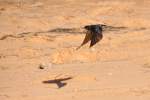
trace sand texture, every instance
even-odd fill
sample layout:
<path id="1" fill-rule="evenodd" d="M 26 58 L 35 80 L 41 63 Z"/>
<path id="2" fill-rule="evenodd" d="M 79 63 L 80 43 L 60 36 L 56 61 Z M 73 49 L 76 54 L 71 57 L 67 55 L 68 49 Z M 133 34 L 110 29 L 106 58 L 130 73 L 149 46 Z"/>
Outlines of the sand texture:
<path id="1" fill-rule="evenodd" d="M 150 0 L 0 0 L 0 100 L 150 100 L 150 5 Z M 104 38 L 93 47 L 89 48 L 89 43 L 77 50 L 76 49 L 83 41 L 85 33 L 82 27 L 91 24 L 104 24 L 116 27 L 127 27 L 123 29 L 103 31 Z M 70 77 L 72 78 L 62 82 L 62 87 L 58 88 L 56 84 L 50 83 L 45 84 L 43 81 L 52 82 L 49 80 L 60 79 L 64 79 Z"/>

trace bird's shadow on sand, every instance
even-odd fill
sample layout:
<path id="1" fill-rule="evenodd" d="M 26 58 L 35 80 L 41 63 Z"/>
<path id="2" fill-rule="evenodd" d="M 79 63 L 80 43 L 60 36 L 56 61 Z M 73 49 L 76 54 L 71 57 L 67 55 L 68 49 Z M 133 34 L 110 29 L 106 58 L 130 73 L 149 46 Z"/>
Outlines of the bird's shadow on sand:
<path id="1" fill-rule="evenodd" d="M 42 83 L 47 84 L 56 84 L 58 87 L 58 89 L 63 87 L 67 85 L 67 83 L 62 81 L 66 81 L 72 79 L 72 77 L 65 77 L 67 78 L 62 78 L 50 80 L 42 81 Z"/>

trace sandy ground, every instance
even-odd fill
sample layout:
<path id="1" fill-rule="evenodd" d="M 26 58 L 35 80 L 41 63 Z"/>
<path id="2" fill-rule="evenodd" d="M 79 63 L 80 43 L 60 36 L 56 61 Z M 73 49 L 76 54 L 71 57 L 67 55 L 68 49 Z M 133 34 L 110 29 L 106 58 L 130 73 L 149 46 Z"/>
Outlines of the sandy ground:
<path id="1" fill-rule="evenodd" d="M 149 0 L 71 0 L 23 0 L 23 2 L 19 2 L 16 0 L 0 0 L 0 37 L 7 35 L 11 35 L 18 36 L 18 34 L 29 32 L 29 33 L 20 38 L 14 37 L 10 37 L 0 40 L 0 100 L 74 100 L 150 100 L 150 19 L 150 4 Z M 89 43 L 78 50 L 74 49 L 80 45 L 83 40 L 85 34 L 75 33 L 71 34 L 64 32 L 48 32 L 47 30 L 58 28 L 75 28 L 82 27 L 89 24 L 95 24 L 98 23 L 104 23 L 108 25 L 128 27 L 128 29 L 124 30 L 104 32 L 104 38 L 97 44 L 93 48 L 89 49 Z M 43 81 L 56 79 L 72 77 L 72 79 L 64 81 L 68 84 L 59 89 L 58 89 L 56 84 L 44 84 Z M 39 69 L 39 65 L 45 68 L 43 69 Z M 33 34 L 39 32 L 38 35 Z"/>

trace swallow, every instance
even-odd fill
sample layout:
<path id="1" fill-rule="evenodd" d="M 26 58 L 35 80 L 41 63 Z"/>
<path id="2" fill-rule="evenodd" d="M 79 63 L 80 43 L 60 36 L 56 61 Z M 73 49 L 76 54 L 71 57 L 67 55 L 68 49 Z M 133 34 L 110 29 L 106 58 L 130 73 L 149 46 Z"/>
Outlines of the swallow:
<path id="1" fill-rule="evenodd" d="M 91 48 L 93 46 L 103 38 L 103 33 L 102 35 L 103 27 L 103 26 L 107 26 L 102 24 L 101 24 L 98 24 L 94 25 L 88 25 L 83 28 L 86 30 L 86 34 L 84 39 L 82 43 L 77 49 L 81 48 L 81 47 L 90 41 L 91 41 L 90 46 Z"/>
<path id="2" fill-rule="evenodd" d="M 58 87 L 59 88 L 63 87 L 68 84 L 61 81 L 64 81 L 72 79 L 72 77 L 68 77 L 66 78 L 62 78 L 51 80 L 43 81 L 43 83 L 54 84 L 56 84 Z"/>

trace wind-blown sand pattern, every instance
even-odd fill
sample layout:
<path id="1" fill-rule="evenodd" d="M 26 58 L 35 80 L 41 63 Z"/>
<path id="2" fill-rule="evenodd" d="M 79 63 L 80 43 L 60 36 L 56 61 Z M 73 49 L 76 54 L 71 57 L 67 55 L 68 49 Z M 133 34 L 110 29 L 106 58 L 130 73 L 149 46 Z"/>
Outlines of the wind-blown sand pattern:
<path id="1" fill-rule="evenodd" d="M 61 100 L 101 100 L 150 100 L 150 19 L 150 0 L 128 0 L 124 1 L 120 0 L 21 0 L 0 0 L 0 100 Z M 89 43 L 85 45 L 78 50 L 75 49 L 82 44 L 85 34 L 80 28 L 90 24 L 104 24 L 116 27 L 125 27 L 125 29 L 112 30 L 110 31 L 107 30 L 103 32 L 104 38 L 93 47 L 89 48 Z M 56 84 L 43 84 L 43 81 L 64 79 L 68 77 L 72 77 L 72 79 L 66 80 L 64 86 L 58 89 Z M 74 31 L 69 29 L 78 29 Z"/>

